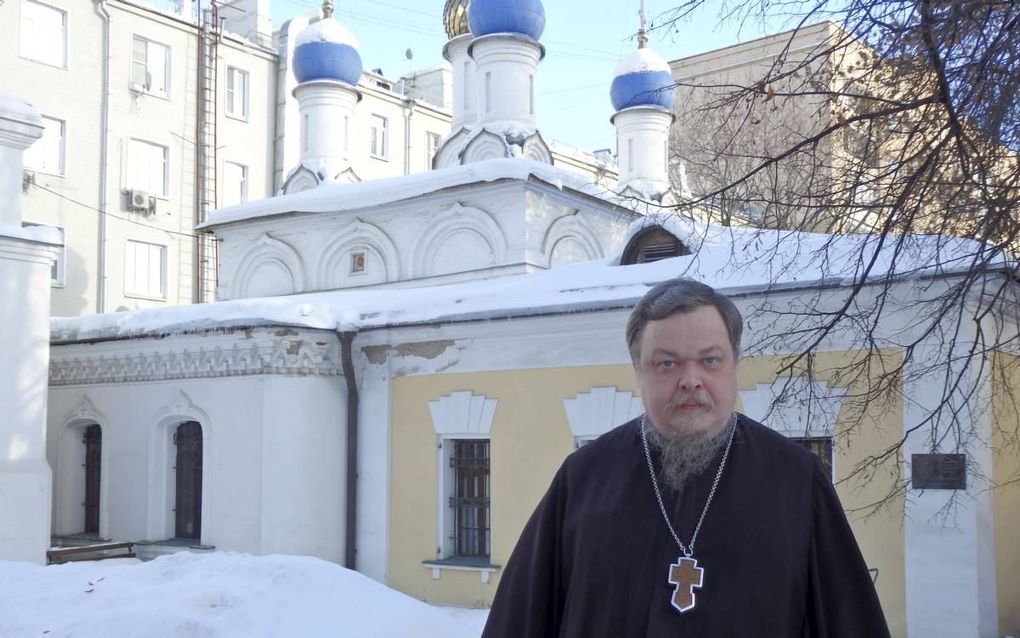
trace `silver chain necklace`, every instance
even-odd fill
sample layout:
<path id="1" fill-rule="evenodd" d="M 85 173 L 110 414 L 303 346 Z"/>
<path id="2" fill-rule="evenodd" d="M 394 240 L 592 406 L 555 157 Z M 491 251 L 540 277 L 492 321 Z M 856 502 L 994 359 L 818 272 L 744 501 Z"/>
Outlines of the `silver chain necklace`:
<path id="1" fill-rule="evenodd" d="M 704 507 L 688 545 L 684 544 L 675 530 L 666 509 L 652 461 L 647 433 L 648 423 L 647 414 L 641 416 L 641 435 L 643 447 L 655 496 L 667 527 L 682 553 L 677 562 L 670 565 L 667 581 L 675 587 L 670 602 L 681 613 L 694 609 L 695 603 L 694 587 L 703 587 L 704 577 L 704 568 L 698 567 L 697 560 L 693 558 L 695 542 L 717 489 L 727 461 L 736 429 L 736 413 L 733 413 L 727 423 L 730 433 L 722 458 Z"/>

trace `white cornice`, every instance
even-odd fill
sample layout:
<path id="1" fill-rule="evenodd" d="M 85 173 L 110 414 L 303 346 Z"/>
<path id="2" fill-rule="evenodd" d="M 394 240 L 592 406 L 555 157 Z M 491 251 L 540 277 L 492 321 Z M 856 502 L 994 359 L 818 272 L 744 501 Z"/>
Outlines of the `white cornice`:
<path id="1" fill-rule="evenodd" d="M 264 375 L 319 376 L 343 376 L 339 344 L 335 335 L 324 335 L 320 332 L 289 329 L 261 329 L 214 336 L 178 336 L 166 339 L 108 342 L 102 344 L 57 346 L 52 347 L 49 375 L 50 386 L 94 385 L 105 383 L 131 383 L 196 378 L 210 378 Z"/>

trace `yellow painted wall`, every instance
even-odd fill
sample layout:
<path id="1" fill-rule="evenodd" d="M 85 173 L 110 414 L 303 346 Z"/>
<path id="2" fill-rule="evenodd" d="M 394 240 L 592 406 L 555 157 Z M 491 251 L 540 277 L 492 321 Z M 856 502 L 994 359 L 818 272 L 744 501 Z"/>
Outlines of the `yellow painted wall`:
<path id="1" fill-rule="evenodd" d="M 996 353 L 993 364 L 993 433 L 991 439 L 993 454 L 992 480 L 995 485 L 993 499 L 997 600 L 999 616 L 998 635 L 1020 635 L 1020 408 L 1020 357 Z"/>
<path id="2" fill-rule="evenodd" d="M 426 601 L 478 606 L 490 604 L 501 573 L 495 572 L 489 584 L 481 584 L 478 573 L 444 570 L 438 581 L 421 562 L 435 558 L 437 442 L 427 403 L 459 390 L 498 399 L 491 435 L 492 563 L 505 565 L 523 527 L 564 457 L 575 448 L 562 401 L 595 386 L 616 386 L 619 390 L 636 392 L 631 365 L 623 365 L 500 371 L 469 374 L 451 374 L 395 378 L 392 389 L 392 458 L 389 566 L 389 585 Z M 878 591 L 895 636 L 905 635 L 905 593 L 902 519 L 904 502 L 900 499 L 866 521 L 852 519 L 852 525 L 868 564 L 879 569 Z M 891 445 L 902 431 L 900 406 L 873 406 L 863 414 L 863 427 L 853 429 L 854 435 L 837 437 L 835 460 L 838 480 L 867 453 Z M 860 507 L 884 495 L 889 483 L 881 477 L 865 484 L 837 484 L 837 491 L 846 508 Z M 740 388 L 749 390 L 774 378 L 778 359 L 758 358 L 742 361 L 739 372 Z M 826 371 L 847 362 L 847 355 L 819 354 L 814 361 L 816 375 L 825 378 Z M 847 430 L 850 410 L 844 407 L 835 431 Z"/>
<path id="3" fill-rule="evenodd" d="M 440 579 L 435 581 L 421 561 L 435 559 L 436 529 L 437 439 L 428 410 L 428 403 L 456 391 L 468 390 L 498 401 L 491 432 L 491 560 L 495 565 L 505 564 L 531 512 L 541 498 L 564 457 L 575 448 L 562 401 L 595 386 L 614 385 L 622 390 L 634 390 L 631 365 L 624 365 L 402 377 L 392 380 L 392 460 L 389 567 L 389 585 L 425 601 L 477 606 L 490 605 L 500 575 L 497 570 L 489 584 L 481 584 L 478 573 L 443 570 Z"/>
<path id="4" fill-rule="evenodd" d="M 854 534 L 869 568 L 878 570 L 875 583 L 892 636 L 906 636 L 905 545 L 903 531 L 904 499 L 902 495 L 887 499 L 888 492 L 897 479 L 901 460 L 899 454 L 892 457 L 872 476 L 848 477 L 852 470 L 867 456 L 877 451 L 888 449 L 897 443 L 902 434 L 902 407 L 899 400 L 873 401 L 863 409 L 851 398 L 864 393 L 867 383 L 863 378 L 849 382 L 847 394 L 834 427 L 834 467 L 837 493 L 850 521 Z M 740 362 L 739 379 L 741 390 L 749 390 L 762 383 L 770 383 L 776 376 L 781 360 L 771 357 L 758 357 Z M 853 359 L 849 353 L 818 353 L 811 362 L 815 379 L 828 381 L 832 386 L 843 387 L 848 383 L 835 377 L 835 370 L 846 369 Z M 882 368 L 892 369 L 899 365 L 899 354 L 884 351 L 881 355 L 887 366 L 874 365 L 871 378 L 873 382 Z M 876 513 L 868 506 L 883 500 L 886 504 Z"/>

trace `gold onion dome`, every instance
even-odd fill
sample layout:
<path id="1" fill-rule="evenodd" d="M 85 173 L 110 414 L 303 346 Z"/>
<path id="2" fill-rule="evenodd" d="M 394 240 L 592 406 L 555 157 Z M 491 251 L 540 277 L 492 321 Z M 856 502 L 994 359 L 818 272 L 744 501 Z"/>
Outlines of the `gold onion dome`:
<path id="1" fill-rule="evenodd" d="M 443 20 L 445 31 L 450 39 L 469 33 L 468 16 L 468 7 L 471 0 L 446 0 L 443 13 Z"/>

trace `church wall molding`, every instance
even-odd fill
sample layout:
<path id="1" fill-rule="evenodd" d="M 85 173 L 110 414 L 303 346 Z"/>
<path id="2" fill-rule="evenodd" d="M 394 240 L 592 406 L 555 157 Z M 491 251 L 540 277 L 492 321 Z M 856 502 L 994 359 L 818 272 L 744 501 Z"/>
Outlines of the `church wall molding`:
<path id="1" fill-rule="evenodd" d="M 346 282 L 344 275 L 348 256 L 351 251 L 361 249 L 372 254 L 382 262 L 384 270 L 384 281 L 389 282 L 399 280 L 402 274 L 399 253 L 395 243 L 389 235 L 378 226 L 356 218 L 350 225 L 342 230 L 328 245 L 321 256 L 317 273 L 317 281 L 319 289 L 330 289 L 342 287 Z"/>
<path id="2" fill-rule="evenodd" d="M 466 435 L 480 437 L 486 437 L 490 434 L 498 399 L 491 399 L 484 395 L 477 395 L 470 391 L 457 391 L 448 395 L 429 402 L 429 409 L 434 429 L 437 435 L 442 436 Z"/>
<path id="3" fill-rule="evenodd" d="M 806 376 L 792 377 L 781 377 L 770 383 L 759 384 L 752 390 L 739 390 L 744 414 L 753 419 L 788 437 L 831 437 L 848 388 L 832 386 L 825 380 L 813 380 Z"/>
<path id="4" fill-rule="evenodd" d="M 133 351 L 100 352 L 95 354 L 74 353 L 62 354 L 60 346 L 55 347 L 50 363 L 50 387 L 81 385 L 118 384 L 185 379 L 234 377 L 260 375 L 323 376 L 343 376 L 339 344 L 334 334 L 325 339 L 316 331 L 303 331 L 287 328 L 283 337 L 264 330 L 243 339 L 229 333 L 210 340 L 201 338 L 189 339 L 182 343 L 178 340 L 162 340 L 156 345 L 151 342 Z"/>
<path id="5" fill-rule="evenodd" d="M 260 267 L 270 263 L 275 263 L 283 267 L 291 280 L 291 291 L 282 291 L 276 294 L 290 294 L 302 292 L 307 290 L 304 264 L 298 252 L 289 244 L 273 237 L 268 233 L 263 233 L 240 259 L 233 278 L 233 294 L 231 298 L 243 298 L 247 296 L 254 276 Z"/>
<path id="6" fill-rule="evenodd" d="M 603 246 L 588 224 L 579 219 L 576 210 L 571 215 L 560 217 L 553 222 L 546 232 L 542 245 L 542 251 L 546 267 L 550 267 L 556 246 L 561 240 L 572 239 L 578 242 L 586 250 L 589 260 L 601 258 L 605 255 Z"/>
<path id="7" fill-rule="evenodd" d="M 480 268 L 500 265 L 506 260 L 507 240 L 499 225 L 491 215 L 477 207 L 463 205 L 458 201 L 434 217 L 431 222 L 431 227 L 423 235 L 414 254 L 412 278 L 432 276 L 435 258 L 451 235 L 465 230 L 472 232 L 488 245 L 492 255 L 491 263 L 476 265 Z"/>
<path id="8" fill-rule="evenodd" d="M 573 397 L 563 399 L 563 405 L 572 434 L 576 440 L 592 439 L 608 431 L 641 415 L 645 410 L 640 398 L 630 391 L 621 390 L 614 386 L 592 386 L 588 391 L 579 393 Z"/>

